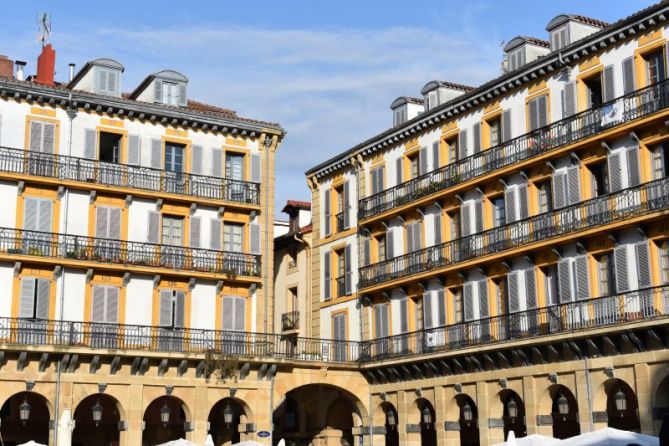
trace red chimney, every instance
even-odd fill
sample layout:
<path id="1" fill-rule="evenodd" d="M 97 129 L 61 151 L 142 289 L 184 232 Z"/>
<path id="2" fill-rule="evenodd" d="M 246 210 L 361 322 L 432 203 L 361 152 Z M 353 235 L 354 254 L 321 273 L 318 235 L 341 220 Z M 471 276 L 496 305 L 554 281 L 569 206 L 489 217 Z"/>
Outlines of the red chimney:
<path id="1" fill-rule="evenodd" d="M 4 77 L 11 78 L 13 77 L 13 61 L 9 59 L 4 55 L 0 55 L 0 77 Z"/>
<path id="2" fill-rule="evenodd" d="M 37 66 L 37 74 L 34 82 L 48 85 L 54 85 L 55 63 L 55 49 L 54 51 L 51 44 L 47 44 L 47 45 L 43 47 L 42 52 L 38 57 Z"/>

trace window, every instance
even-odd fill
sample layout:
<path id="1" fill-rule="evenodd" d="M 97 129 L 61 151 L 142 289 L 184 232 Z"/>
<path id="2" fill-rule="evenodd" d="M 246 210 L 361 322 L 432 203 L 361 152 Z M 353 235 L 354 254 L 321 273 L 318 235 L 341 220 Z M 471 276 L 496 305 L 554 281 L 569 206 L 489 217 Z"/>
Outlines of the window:
<path id="1" fill-rule="evenodd" d="M 56 126 L 51 123 L 33 120 L 30 123 L 30 133 L 29 150 L 35 152 L 50 153 L 54 153 L 55 149 L 55 134 Z"/>
<path id="2" fill-rule="evenodd" d="M 652 158 L 653 166 L 653 179 L 659 179 L 667 177 L 669 172 L 669 153 L 666 153 L 665 146 L 664 144 L 661 144 L 653 150 Z"/>
<path id="3" fill-rule="evenodd" d="M 459 213 L 455 212 L 448 213 L 449 218 L 450 240 L 454 240 L 460 238 L 460 222 Z"/>
<path id="4" fill-rule="evenodd" d="M 492 281 L 494 289 L 493 291 L 495 300 L 494 304 L 497 310 L 496 314 L 501 315 L 508 313 L 508 308 L 507 304 L 508 300 L 507 291 L 507 282 L 506 277 Z"/>
<path id="5" fill-rule="evenodd" d="M 446 141 L 447 148 L 448 152 L 448 163 L 452 163 L 458 160 L 458 140 L 457 138 L 453 138 Z"/>
<path id="6" fill-rule="evenodd" d="M 333 339 L 340 341 L 346 341 L 346 313 L 340 313 L 332 316 L 333 332 Z"/>
<path id="7" fill-rule="evenodd" d="M 411 156 L 408 157 L 410 169 L 410 177 L 411 179 L 416 178 L 420 175 L 419 158 L 418 154 Z"/>
<path id="8" fill-rule="evenodd" d="M 185 147 L 182 145 L 167 142 L 165 145 L 165 170 L 171 172 L 182 173 L 184 170 L 184 151 Z"/>
<path id="9" fill-rule="evenodd" d="M 52 232 L 52 210 L 53 204 L 51 200 L 32 197 L 26 197 L 24 201 L 24 216 L 23 229 L 30 231 L 48 232 Z"/>
<path id="10" fill-rule="evenodd" d="M 378 339 L 383 338 L 389 336 L 389 317 L 388 304 L 378 304 L 374 306 L 374 310 L 375 324 L 374 328 L 375 330 L 375 338 Z"/>
<path id="11" fill-rule="evenodd" d="M 244 170 L 243 166 L 244 162 L 244 155 L 235 153 L 231 153 L 227 152 L 225 160 L 226 160 L 225 168 L 226 178 L 240 181 L 244 181 Z"/>
<path id="12" fill-rule="evenodd" d="M 515 70 L 519 68 L 525 64 L 525 51 L 522 47 L 509 53 L 508 58 L 509 70 L 511 71 Z"/>
<path id="13" fill-rule="evenodd" d="M 599 288 L 600 296 L 606 296 L 612 294 L 612 282 L 613 273 L 611 260 L 609 254 L 605 254 L 597 257 L 598 270 Z"/>
<path id="14" fill-rule="evenodd" d="M 408 252 L 412 252 L 420 250 L 422 246 L 422 238 L 421 225 L 420 221 L 416 221 L 411 223 L 407 225 L 406 231 L 407 237 L 407 246 Z"/>
<path id="15" fill-rule="evenodd" d="M 493 198 L 493 210 L 494 226 L 497 227 L 502 226 L 506 224 L 505 209 L 505 201 L 503 197 Z"/>
<path id="16" fill-rule="evenodd" d="M 566 25 L 551 32 L 551 47 L 552 51 L 558 50 L 565 47 L 569 44 L 569 37 L 568 26 Z"/>
<path id="17" fill-rule="evenodd" d="M 549 212 L 552 208 L 552 199 L 551 182 L 546 181 L 537 185 L 538 190 L 539 210 L 540 213 L 544 213 Z"/>
<path id="18" fill-rule="evenodd" d="M 660 247 L 660 257 L 661 275 L 663 283 L 669 283 L 669 241 L 664 241 Z"/>
<path id="19" fill-rule="evenodd" d="M 430 110 L 438 106 L 439 102 L 438 91 L 434 91 L 428 92 L 425 96 L 425 100 L 426 110 Z"/>
<path id="20" fill-rule="evenodd" d="M 119 287 L 107 286 L 99 286 L 97 285 L 92 287 L 91 322 L 104 323 L 117 323 L 118 320 Z"/>
<path id="21" fill-rule="evenodd" d="M 246 321 L 246 298 L 239 296 L 224 296 L 222 299 L 222 329 L 226 331 L 245 331 Z"/>
<path id="22" fill-rule="evenodd" d="M 556 273 L 555 266 L 551 265 L 540 269 L 544 276 L 544 290 L 546 302 L 547 306 L 558 304 L 557 285 L 556 278 L 557 277 Z"/>
<path id="23" fill-rule="evenodd" d="M 21 278 L 20 289 L 19 317 L 33 319 L 49 319 L 50 286 L 50 281 L 46 279 L 27 277 Z"/>
<path id="24" fill-rule="evenodd" d="M 382 235 L 382 236 L 377 237 L 377 241 L 378 251 L 377 249 L 378 262 L 382 262 L 386 260 L 386 237 Z"/>
<path id="25" fill-rule="evenodd" d="M 111 96 L 120 96 L 120 72 L 121 71 L 97 66 L 96 68 L 96 93 Z"/>
<path id="26" fill-rule="evenodd" d="M 528 101 L 528 112 L 529 130 L 533 131 L 547 125 L 548 123 L 547 96 L 543 95 Z"/>
<path id="27" fill-rule="evenodd" d="M 591 180 L 592 198 L 604 195 L 608 192 L 608 176 L 606 170 L 606 162 L 594 164 L 589 166 L 589 168 L 591 175 Z"/>
<path id="28" fill-rule="evenodd" d="M 395 110 L 394 111 L 394 126 L 398 126 L 406 122 L 407 118 L 407 111 L 405 107 L 402 107 Z"/>
<path id="29" fill-rule="evenodd" d="M 587 107 L 591 108 L 600 106 L 603 102 L 603 97 L 601 76 L 597 75 L 584 80 L 584 84 L 586 89 L 586 93 Z"/>
<path id="30" fill-rule="evenodd" d="M 167 245 L 182 246 L 183 242 L 183 217 L 164 216 L 162 219 L 162 244 Z"/>
<path id="31" fill-rule="evenodd" d="M 185 317 L 185 292 L 178 290 L 160 290 L 160 300 L 159 323 L 160 327 L 169 328 L 183 328 L 185 325 L 184 315 Z"/>
<path id="32" fill-rule="evenodd" d="M 337 297 L 341 297 L 352 294 L 352 274 L 351 251 L 350 245 L 347 245 L 342 249 L 335 251 L 336 260 L 337 276 L 336 280 L 337 286 Z"/>
<path id="33" fill-rule="evenodd" d="M 178 84 L 170 82 L 162 81 L 162 96 L 164 104 L 173 105 L 179 105 L 179 91 Z"/>
<path id="34" fill-rule="evenodd" d="M 243 224 L 224 223 L 224 251 L 241 253 L 243 250 Z"/>
<path id="35" fill-rule="evenodd" d="M 383 166 L 381 166 L 371 170 L 371 186 L 372 194 L 376 194 L 382 192 L 384 189 L 384 172 L 385 170 Z"/>
<path id="36" fill-rule="evenodd" d="M 99 160 L 104 162 L 116 164 L 120 163 L 120 156 L 122 135 L 116 133 L 100 132 L 99 137 Z"/>
<path id="37" fill-rule="evenodd" d="M 460 287 L 451 289 L 451 296 L 453 312 L 452 316 L 453 318 L 453 323 L 461 323 L 463 319 L 463 315 L 462 288 Z"/>
<path id="38" fill-rule="evenodd" d="M 650 85 L 660 82 L 665 79 L 665 67 L 664 62 L 663 49 L 644 56 L 646 62 L 647 78 L 648 81 L 647 84 Z"/>
<path id="39" fill-rule="evenodd" d="M 501 122 L 500 118 L 496 118 L 488 121 L 489 132 L 489 147 L 494 147 L 500 144 L 500 136 Z"/>

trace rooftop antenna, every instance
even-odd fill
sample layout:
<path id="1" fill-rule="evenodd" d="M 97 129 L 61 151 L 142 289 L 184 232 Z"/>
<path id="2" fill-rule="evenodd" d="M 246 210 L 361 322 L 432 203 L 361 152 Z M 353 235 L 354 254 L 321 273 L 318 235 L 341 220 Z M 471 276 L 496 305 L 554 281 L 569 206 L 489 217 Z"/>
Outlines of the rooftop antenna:
<path id="1" fill-rule="evenodd" d="M 38 29 L 39 27 L 38 41 L 41 41 L 43 47 L 45 46 L 49 39 L 50 34 L 52 29 L 51 24 L 51 17 L 49 13 L 45 12 L 38 15 Z"/>

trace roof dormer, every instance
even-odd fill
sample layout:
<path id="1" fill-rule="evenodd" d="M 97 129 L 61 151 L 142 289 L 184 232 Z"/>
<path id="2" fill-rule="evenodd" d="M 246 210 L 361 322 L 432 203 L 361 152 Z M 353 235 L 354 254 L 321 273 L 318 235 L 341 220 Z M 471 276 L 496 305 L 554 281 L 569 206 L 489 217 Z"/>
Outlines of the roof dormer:
<path id="1" fill-rule="evenodd" d="M 68 89 L 74 89 L 103 95 L 117 97 L 121 97 L 121 74 L 124 70 L 123 65 L 113 59 L 105 58 L 102 58 L 87 62 L 84 66 L 72 79 L 68 85 Z"/>
<path id="2" fill-rule="evenodd" d="M 188 79 L 182 74 L 172 70 L 165 70 L 150 75 L 131 93 L 130 98 L 146 102 L 163 104 L 183 107 L 187 106 L 187 87 Z"/>
<path id="3" fill-rule="evenodd" d="M 551 20 L 545 29 L 549 32 L 550 43 L 550 47 L 552 51 L 560 50 L 574 42 L 596 32 L 610 24 L 600 20 L 578 15 L 560 14 Z"/>
<path id="4" fill-rule="evenodd" d="M 423 101 L 422 99 L 403 96 L 396 99 L 392 102 L 390 107 L 393 113 L 393 127 L 396 127 L 414 118 L 423 112 Z"/>
<path id="5" fill-rule="evenodd" d="M 420 90 L 424 98 L 424 106 L 426 112 L 456 97 L 473 90 L 475 88 L 459 84 L 443 81 L 434 80 L 429 82 Z"/>
<path id="6" fill-rule="evenodd" d="M 502 70 L 506 72 L 515 70 L 549 53 L 550 51 L 549 42 L 532 37 L 522 36 L 517 36 L 504 46 L 506 67 Z"/>

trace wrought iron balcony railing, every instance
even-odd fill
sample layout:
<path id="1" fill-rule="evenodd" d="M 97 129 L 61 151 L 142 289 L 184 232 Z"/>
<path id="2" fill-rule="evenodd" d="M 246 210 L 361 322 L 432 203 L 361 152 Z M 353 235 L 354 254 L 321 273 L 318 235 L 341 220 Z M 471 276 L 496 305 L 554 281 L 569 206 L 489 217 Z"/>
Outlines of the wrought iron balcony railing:
<path id="1" fill-rule="evenodd" d="M 147 243 L 62 234 L 31 231 L 9 228 L 0 228 L 0 253 L 92 261 L 125 265 L 143 266 L 216 273 L 225 273 L 233 275 L 260 277 L 260 256 L 251 254 Z"/>
<path id="2" fill-rule="evenodd" d="M 110 163 L 90 159 L 28 151 L 14 148 L 0 147 L 0 172 L 6 172 L 113 186 L 174 194 L 249 204 L 260 204 L 260 184 L 251 182 L 186 173 L 180 173 L 140 166 Z"/>
<path id="3" fill-rule="evenodd" d="M 291 312 L 283 313 L 281 317 L 282 327 L 282 331 L 286 331 L 295 330 L 299 329 L 299 311 L 293 311 Z"/>
<path id="4" fill-rule="evenodd" d="M 360 268 L 360 278 L 359 289 L 451 265 L 461 262 L 559 236 L 565 235 L 597 226 L 624 220 L 662 210 L 669 209 L 669 178 L 664 178 L 548 212 L 420 250 Z"/>
<path id="5" fill-rule="evenodd" d="M 407 357 L 416 355 L 468 348 L 501 342 L 576 331 L 584 329 L 603 327 L 634 321 L 652 319 L 669 315 L 669 284 L 620 294 L 578 301 L 450 325 L 372 340 L 364 350 L 370 361 Z"/>
<path id="6" fill-rule="evenodd" d="M 463 182 L 544 153 L 598 134 L 605 130 L 652 114 L 669 107 L 669 79 L 633 92 L 603 104 L 515 138 L 465 158 L 444 166 L 418 177 L 360 200 L 358 215 L 360 220 L 366 219 L 456 185 Z"/>

